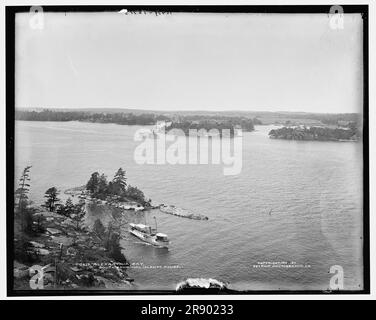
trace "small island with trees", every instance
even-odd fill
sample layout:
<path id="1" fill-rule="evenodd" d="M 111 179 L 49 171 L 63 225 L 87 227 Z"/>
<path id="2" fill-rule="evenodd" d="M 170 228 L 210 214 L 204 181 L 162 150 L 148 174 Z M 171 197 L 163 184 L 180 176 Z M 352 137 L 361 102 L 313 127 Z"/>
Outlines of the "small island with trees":
<path id="1" fill-rule="evenodd" d="M 144 193 L 136 187 L 127 184 L 126 172 L 120 167 L 112 180 L 108 182 L 106 176 L 97 172 L 92 173 L 90 178 L 85 186 L 80 188 L 76 188 L 76 193 L 81 191 L 81 196 L 103 201 L 101 203 L 115 204 L 118 205 L 122 203 L 135 203 L 140 206 L 147 207 L 151 207 L 151 199 L 146 199 Z M 65 192 L 69 192 L 69 190 Z"/>
<path id="2" fill-rule="evenodd" d="M 180 117 L 178 121 L 172 121 L 170 125 L 167 129 L 169 130 L 174 129 L 178 129 L 183 131 L 185 135 L 189 135 L 191 130 L 197 130 L 199 135 L 201 130 L 208 132 L 213 129 L 218 131 L 218 136 L 222 137 L 225 133 L 225 130 L 228 130 L 228 136 L 234 137 L 237 129 L 241 129 L 242 131 L 249 132 L 254 131 L 254 120 L 249 118 L 243 117 L 219 116 L 184 116 Z"/>
<path id="3" fill-rule="evenodd" d="M 272 129 L 269 133 L 269 137 L 273 139 L 299 140 L 320 141 L 357 141 L 360 139 L 361 135 L 360 131 L 356 127 L 355 123 L 351 123 L 346 127 L 338 127 L 334 128 L 326 127 L 313 126 L 309 127 L 303 126 L 298 126 L 284 127 L 276 129 Z"/>

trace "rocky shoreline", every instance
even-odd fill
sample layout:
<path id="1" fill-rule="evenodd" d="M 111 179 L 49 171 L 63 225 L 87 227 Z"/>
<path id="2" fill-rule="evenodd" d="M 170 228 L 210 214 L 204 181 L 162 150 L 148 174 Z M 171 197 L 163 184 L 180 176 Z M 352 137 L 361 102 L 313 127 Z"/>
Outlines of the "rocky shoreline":
<path id="1" fill-rule="evenodd" d="M 120 209 L 138 211 L 142 211 L 148 209 L 152 209 L 156 207 L 151 206 L 146 207 L 139 203 L 135 201 L 119 201 L 115 199 L 103 200 L 91 196 L 85 192 L 85 186 L 80 187 L 76 187 L 65 190 L 64 193 L 73 197 L 76 197 L 82 200 L 98 204 L 111 206 Z"/>
<path id="2" fill-rule="evenodd" d="M 108 250 L 104 247 L 103 242 L 94 231 L 85 229 L 77 230 L 69 217 L 65 217 L 53 212 L 49 212 L 41 208 L 36 208 L 35 218 L 43 222 L 44 231 L 33 237 L 16 238 L 14 242 L 16 251 L 14 265 L 14 289 L 29 290 L 36 275 L 43 269 L 43 276 L 42 281 L 43 289 L 54 290 L 66 289 L 71 290 L 94 288 L 109 289 L 120 284 L 126 289 L 131 289 L 133 280 L 127 274 L 128 261 L 124 257 L 123 261 L 117 261 L 111 257 Z"/>
<path id="3" fill-rule="evenodd" d="M 191 219 L 196 220 L 208 220 L 209 218 L 201 214 L 196 214 L 189 211 L 185 209 L 177 207 L 173 205 L 162 204 L 156 205 L 150 205 L 145 207 L 139 203 L 132 201 L 128 201 L 106 200 L 102 200 L 95 198 L 90 197 L 89 195 L 84 193 L 85 191 L 85 185 L 80 187 L 76 187 L 65 190 L 64 193 L 68 195 L 92 202 L 103 205 L 108 205 L 119 209 L 128 210 L 132 210 L 136 212 L 141 211 L 155 209 L 159 209 L 161 212 L 179 217 Z"/>
<path id="4" fill-rule="evenodd" d="M 164 213 L 180 217 L 185 218 L 196 220 L 206 220 L 210 219 L 208 217 L 201 214 L 196 214 L 192 213 L 185 209 L 179 208 L 173 205 L 168 205 L 162 204 L 158 206 L 159 210 Z"/>

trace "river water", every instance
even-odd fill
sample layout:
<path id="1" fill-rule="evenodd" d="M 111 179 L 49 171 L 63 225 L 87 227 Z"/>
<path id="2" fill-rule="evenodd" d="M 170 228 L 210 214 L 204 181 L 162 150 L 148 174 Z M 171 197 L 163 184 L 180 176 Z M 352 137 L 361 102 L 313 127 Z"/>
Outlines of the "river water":
<path id="1" fill-rule="evenodd" d="M 136 279 L 134 289 L 174 289 L 177 283 L 188 278 L 212 278 L 229 283 L 231 288 L 253 290 L 283 289 L 288 290 L 325 290 L 329 288 L 331 266 L 340 265 L 344 272 L 344 288 L 350 290 L 361 289 L 363 285 L 362 242 L 362 143 L 272 140 L 267 135 L 272 126 L 256 126 L 256 131 L 243 134 L 242 169 L 240 175 L 224 176 L 222 165 L 140 165 L 135 162 L 133 154 L 138 142 L 134 142 L 134 132 L 141 127 L 75 122 L 30 122 L 16 121 L 15 158 L 16 179 L 25 166 L 31 165 L 31 199 L 37 204 L 42 203 L 44 192 L 53 185 L 62 191 L 71 187 L 84 185 L 93 171 L 104 172 L 110 180 L 119 166 L 126 170 L 129 183 L 138 187 L 155 203 L 171 204 L 209 217 L 208 221 L 191 220 L 168 215 L 157 210 L 131 217 L 136 222 L 147 222 L 153 225 L 156 216 L 159 231 L 167 233 L 171 241 L 169 250 L 155 248 L 141 243 L 125 232 L 122 244 L 126 256 L 132 264 L 128 274 Z"/>

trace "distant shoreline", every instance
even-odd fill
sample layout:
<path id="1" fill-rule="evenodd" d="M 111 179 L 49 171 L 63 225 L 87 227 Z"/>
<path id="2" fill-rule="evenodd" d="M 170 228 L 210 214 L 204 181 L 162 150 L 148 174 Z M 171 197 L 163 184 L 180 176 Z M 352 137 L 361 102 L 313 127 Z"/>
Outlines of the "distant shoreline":
<path id="1" fill-rule="evenodd" d="M 122 125 L 139 125 L 148 126 L 157 125 L 162 122 L 170 122 L 169 128 L 181 129 L 185 132 L 190 129 L 229 129 L 233 131 L 240 128 L 244 131 L 253 131 L 255 125 L 266 125 L 297 126 L 301 125 L 312 126 L 343 127 L 353 126 L 359 129 L 362 125 L 362 117 L 360 113 L 345 113 L 335 114 L 325 113 L 289 112 L 235 111 L 165 111 L 167 112 L 130 109 L 99 108 L 97 109 L 80 109 L 76 110 L 58 109 L 36 109 L 39 111 L 24 109 L 16 109 L 15 116 L 15 120 L 32 121 L 53 121 L 60 122 L 77 121 L 89 123 L 110 123 Z"/>

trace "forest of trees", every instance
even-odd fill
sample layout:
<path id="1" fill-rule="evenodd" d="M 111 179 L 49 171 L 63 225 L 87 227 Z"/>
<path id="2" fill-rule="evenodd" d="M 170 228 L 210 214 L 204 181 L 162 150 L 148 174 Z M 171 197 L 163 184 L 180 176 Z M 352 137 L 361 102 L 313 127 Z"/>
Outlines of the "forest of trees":
<path id="1" fill-rule="evenodd" d="M 187 136 L 190 129 L 194 129 L 198 130 L 203 129 L 208 131 L 212 129 L 217 129 L 222 136 L 222 130 L 226 129 L 230 130 L 230 135 L 233 136 L 234 132 L 237 127 L 241 128 L 244 131 L 254 131 L 254 123 L 252 119 L 243 117 L 214 116 L 184 116 L 178 121 L 174 121 L 168 129 L 179 129 L 183 131 Z"/>
<path id="2" fill-rule="evenodd" d="M 352 121 L 358 128 L 362 122 L 362 115 L 358 113 L 340 113 L 336 114 L 320 113 L 290 112 L 245 112 L 221 112 L 211 113 L 199 112 L 196 114 L 192 112 L 188 113 L 180 112 L 150 112 L 139 110 L 123 112 L 121 109 L 105 111 L 105 109 L 101 109 L 97 111 L 77 111 L 44 109 L 35 111 L 20 109 L 15 112 L 15 120 L 34 121 L 78 121 L 104 123 L 113 123 L 127 125 L 154 125 L 158 120 L 173 121 L 174 125 L 184 128 L 197 122 L 202 122 L 207 125 L 215 123 L 222 123 L 224 127 L 229 128 L 231 124 L 240 125 L 244 131 L 253 131 L 253 125 L 259 125 L 263 124 L 259 117 L 264 118 L 283 119 L 285 122 L 287 118 L 293 123 L 299 120 L 316 120 L 326 125 L 337 125 L 341 122 L 350 124 Z"/>
<path id="3" fill-rule="evenodd" d="M 147 114 L 147 113 L 138 115 L 131 113 L 125 113 L 121 112 L 117 113 L 98 113 L 75 111 L 54 111 L 45 109 L 47 110 L 37 111 L 17 110 L 15 114 L 15 120 L 32 121 L 78 121 L 100 123 L 113 123 L 123 125 L 153 125 L 159 120 L 164 120 L 169 119 L 163 115 Z"/>
<path id="4" fill-rule="evenodd" d="M 135 201 L 145 206 L 150 205 L 150 199 L 146 201 L 144 194 L 141 190 L 137 188 L 127 184 L 126 172 L 120 167 L 112 180 L 108 182 L 106 176 L 97 172 L 92 173 L 90 178 L 86 185 L 86 190 L 89 191 L 91 196 L 98 199 L 105 200 L 108 198 L 115 198 L 120 201 L 124 201 L 131 200 Z"/>
<path id="5" fill-rule="evenodd" d="M 215 115 L 191 115 L 177 116 L 178 120 L 171 121 L 176 117 L 171 113 L 171 117 L 163 114 L 146 113 L 138 114 L 121 112 L 111 113 L 102 112 L 98 113 L 83 111 L 69 111 L 47 110 L 38 111 L 16 110 L 15 117 L 16 120 L 31 121 L 78 121 L 98 123 L 113 123 L 123 125 L 153 125 L 160 121 L 168 121 L 172 122 L 171 128 L 175 128 L 182 129 L 186 134 L 191 129 L 216 129 L 221 130 L 230 128 L 232 135 L 236 126 L 241 127 L 243 131 L 254 131 L 254 124 L 262 124 L 258 118 L 253 119 L 246 117 L 227 116 Z"/>
<path id="6" fill-rule="evenodd" d="M 274 129 L 269 132 L 269 137 L 277 139 L 300 140 L 308 140 L 329 141 L 348 140 L 352 140 L 357 141 L 360 137 L 360 132 L 354 125 L 347 129 L 338 128 L 318 127 L 283 127 L 278 129 Z"/>

